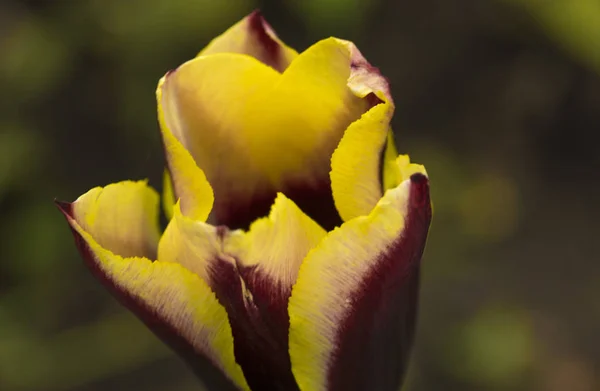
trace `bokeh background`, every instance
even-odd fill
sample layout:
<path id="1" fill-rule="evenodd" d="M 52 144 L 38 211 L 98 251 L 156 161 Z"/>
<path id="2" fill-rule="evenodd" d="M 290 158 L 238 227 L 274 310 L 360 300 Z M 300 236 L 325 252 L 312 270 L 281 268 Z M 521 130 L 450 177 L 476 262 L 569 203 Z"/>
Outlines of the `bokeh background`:
<path id="1" fill-rule="evenodd" d="M 193 390 L 202 389 L 186 367 L 93 279 L 79 258 L 64 220 L 51 202 L 55 197 L 71 201 L 90 188 L 125 179 L 147 178 L 160 189 L 163 160 L 156 120 L 154 91 L 159 76 L 191 57 L 212 38 L 258 6 L 284 40 L 301 51 L 319 38 L 334 35 L 354 40 L 368 59 L 390 79 L 398 109 L 394 122 L 399 148 L 427 166 L 432 182 L 436 215 L 424 261 L 421 309 L 415 352 L 405 390 L 600 391 L 600 260 L 598 254 L 600 203 L 598 133 L 600 129 L 600 2 L 596 0 L 298 0 L 259 1 L 223 0 L 3 0 L 0 4 L 0 332 L 0 391 Z"/>

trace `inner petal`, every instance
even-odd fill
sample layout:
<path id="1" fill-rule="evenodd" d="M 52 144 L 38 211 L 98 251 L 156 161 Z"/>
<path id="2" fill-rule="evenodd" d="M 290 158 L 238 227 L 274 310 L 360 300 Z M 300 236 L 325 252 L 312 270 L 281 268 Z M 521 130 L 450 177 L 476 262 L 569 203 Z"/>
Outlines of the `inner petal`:
<path id="1" fill-rule="evenodd" d="M 333 203 L 329 176 L 331 156 L 346 128 L 373 105 L 373 99 L 357 97 L 348 87 L 350 72 L 350 51 L 333 38 L 316 44 L 298 56 L 282 74 L 249 56 L 238 54 L 217 54 L 199 57 L 185 64 L 167 76 L 160 103 L 165 117 L 165 124 L 191 154 L 199 167 L 203 170 L 215 193 L 215 203 L 208 221 L 218 225 L 226 225 L 232 228 L 247 228 L 251 221 L 266 214 L 278 191 L 283 192 L 325 228 L 332 228 L 341 222 Z M 172 172 L 174 179 L 178 173 Z"/>
<path id="2" fill-rule="evenodd" d="M 250 55 L 265 64 L 270 66 L 276 70 L 283 72 L 292 61 L 298 55 L 296 51 L 286 46 L 277 36 L 270 26 L 264 19 L 260 11 L 256 10 L 209 43 L 198 55 L 205 55 L 219 53 L 237 53 Z"/>

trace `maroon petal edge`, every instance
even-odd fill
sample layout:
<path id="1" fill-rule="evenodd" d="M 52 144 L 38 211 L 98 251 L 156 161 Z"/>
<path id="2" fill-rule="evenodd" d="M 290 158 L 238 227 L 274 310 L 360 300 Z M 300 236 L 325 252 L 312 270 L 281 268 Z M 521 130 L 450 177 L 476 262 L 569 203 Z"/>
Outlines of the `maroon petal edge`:
<path id="1" fill-rule="evenodd" d="M 271 27 L 264 18 L 260 10 L 257 9 L 250 14 L 247 18 L 248 34 L 256 40 L 261 49 L 259 53 L 256 53 L 256 58 L 265 64 L 270 66 L 280 72 L 283 72 L 286 68 L 288 64 L 282 62 L 282 49 L 280 45 L 272 36 L 274 33 Z"/>
<path id="2" fill-rule="evenodd" d="M 432 216 L 428 178 L 420 173 L 410 177 L 411 183 L 408 212 L 404 232 L 387 251 L 379 256 L 377 266 L 373 268 L 351 301 L 356 304 L 339 328 L 340 332 L 335 343 L 337 347 L 328 375 L 329 390 L 334 391 L 370 390 L 377 391 L 396 391 L 402 382 L 408 362 L 414 336 L 418 305 L 420 261 L 423 253 Z"/>
<path id="3" fill-rule="evenodd" d="M 122 288 L 114 284 L 99 268 L 94 260 L 94 255 L 86 242 L 77 231 L 70 227 L 77 248 L 81 256 L 93 275 L 100 281 L 117 300 L 121 304 L 132 312 L 162 341 L 178 354 L 209 390 L 238 391 L 231 381 L 205 356 L 194 348 L 177 330 L 138 298 Z M 55 200 L 55 204 L 68 221 L 75 220 L 71 203 Z"/>

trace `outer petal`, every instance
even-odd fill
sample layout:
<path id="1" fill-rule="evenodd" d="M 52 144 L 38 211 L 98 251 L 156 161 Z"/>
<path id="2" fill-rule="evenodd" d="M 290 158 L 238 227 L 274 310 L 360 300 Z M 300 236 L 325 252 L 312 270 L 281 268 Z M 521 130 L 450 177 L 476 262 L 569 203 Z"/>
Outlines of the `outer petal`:
<path id="1" fill-rule="evenodd" d="M 263 18 L 260 11 L 256 10 L 233 26 L 220 36 L 211 41 L 208 46 L 199 53 L 200 56 L 218 53 L 236 53 L 249 55 L 282 73 L 297 55 L 296 51 L 284 44 L 277 36 L 271 27 Z"/>
<path id="2" fill-rule="evenodd" d="M 318 217 L 329 203 L 330 216 L 337 217 L 331 201 L 329 177 L 331 155 L 347 127 L 373 105 L 374 101 L 364 88 L 357 88 L 351 67 L 352 51 L 347 42 L 331 38 L 317 43 L 298 56 L 282 75 L 251 57 L 237 54 L 217 54 L 199 57 L 183 65 L 166 77 L 159 87 L 159 112 L 164 113 L 163 132 L 174 135 L 191 153 L 197 164 L 205 173 L 215 192 L 216 203 L 209 221 L 234 227 L 245 227 L 255 218 L 266 214 L 278 191 L 284 192 L 304 210 Z M 335 222 L 317 221 L 328 228 L 339 223 L 339 216 Z M 170 168 L 175 183 L 179 174 Z M 183 197 L 174 186 L 177 197 Z"/>
<path id="3" fill-rule="evenodd" d="M 381 169 L 380 156 L 386 144 L 386 138 L 390 130 L 390 123 L 394 110 L 394 104 L 391 97 L 387 80 L 379 73 L 378 69 L 371 66 L 352 43 L 343 41 L 352 55 L 351 60 L 352 73 L 348 84 L 355 94 L 360 97 L 377 97 L 381 103 L 374 106 L 359 119 L 348 127 L 331 159 L 331 181 L 333 196 L 337 210 L 344 221 L 360 216 L 368 214 L 382 196 Z"/>
<path id="4" fill-rule="evenodd" d="M 175 207 L 175 213 L 159 245 L 159 259 L 175 260 L 207 281 L 216 293 L 218 299 L 227 310 L 232 327 L 235 343 L 235 355 L 251 388 L 261 390 L 293 390 L 297 388 L 291 369 L 288 351 L 288 331 L 287 302 L 301 262 L 309 251 L 325 236 L 326 232 L 300 211 L 294 203 L 281 194 L 277 198 L 269 217 L 255 222 L 247 233 L 240 230 L 231 232 L 224 227 L 216 227 L 186 218 Z"/>
<path id="5" fill-rule="evenodd" d="M 104 283 L 120 302 L 134 312 L 153 331 L 180 354 L 212 389 L 226 390 L 243 389 L 249 390 L 239 366 L 235 363 L 231 330 L 225 309 L 220 305 L 206 282 L 176 263 L 154 262 L 142 255 L 155 251 L 156 245 L 154 241 L 152 251 L 148 251 L 148 231 L 154 233 L 158 203 L 157 194 L 142 182 L 123 182 L 102 188 L 93 189 L 71 204 L 57 203 L 72 229 L 78 249 L 95 276 Z M 118 254 L 129 254 L 126 258 Z"/>
<path id="6" fill-rule="evenodd" d="M 405 367 L 413 336 L 416 308 L 419 265 L 431 217 L 427 177 L 423 173 L 414 175 L 386 193 L 369 215 L 355 218 L 330 233 L 315 250 L 311 251 L 303 263 L 289 303 L 290 325 L 290 353 L 293 372 L 301 389 L 313 391 L 361 390 L 390 391 L 398 389 Z"/>

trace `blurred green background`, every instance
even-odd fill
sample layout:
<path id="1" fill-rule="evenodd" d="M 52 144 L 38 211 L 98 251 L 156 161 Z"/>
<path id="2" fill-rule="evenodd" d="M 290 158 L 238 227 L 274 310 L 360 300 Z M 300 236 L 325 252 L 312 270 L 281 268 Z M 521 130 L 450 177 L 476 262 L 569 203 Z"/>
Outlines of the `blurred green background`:
<path id="1" fill-rule="evenodd" d="M 597 250 L 600 210 L 600 152 L 597 135 L 600 130 L 600 2 L 596 0 L 319 0 L 256 1 L 228 0 L 4 0 L 0 5 L 0 273 L 0 391 L 142 390 L 181 391 L 202 389 L 186 367 L 92 278 L 78 256 L 65 221 L 52 204 L 53 197 L 71 201 L 92 187 L 131 178 L 147 178 L 160 189 L 163 160 L 156 121 L 154 92 L 158 78 L 199 51 L 208 41 L 258 6 L 286 42 L 300 50 L 330 34 L 354 40 L 368 59 L 390 79 L 398 108 L 394 123 L 400 150 L 428 167 L 436 212 L 424 264 L 420 321 L 415 352 L 405 390 L 483 390 L 600 391 L 600 264 Z"/>

